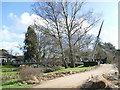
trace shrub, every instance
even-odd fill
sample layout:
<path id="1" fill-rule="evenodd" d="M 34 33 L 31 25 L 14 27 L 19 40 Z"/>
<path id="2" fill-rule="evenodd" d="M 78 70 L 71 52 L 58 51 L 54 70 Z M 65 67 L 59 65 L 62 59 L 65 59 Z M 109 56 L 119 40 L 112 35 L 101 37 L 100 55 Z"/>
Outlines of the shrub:
<path id="1" fill-rule="evenodd" d="M 13 64 L 13 62 L 3 62 L 2 65 L 4 65 L 9 66 Z"/>
<path id="2" fill-rule="evenodd" d="M 24 66 L 21 70 L 20 68 L 20 77 L 21 79 L 26 81 L 27 80 L 33 80 L 31 79 L 35 76 L 40 76 L 42 72 L 43 71 L 39 68 L 35 68 L 27 66 L 25 68 Z"/>
<path id="3" fill-rule="evenodd" d="M 44 71 L 44 73 L 47 73 L 55 71 L 55 69 L 51 68 L 46 68 Z"/>
<path id="4" fill-rule="evenodd" d="M 87 61 L 89 62 L 84 62 L 84 65 L 85 67 L 98 65 L 98 62 L 94 61 Z"/>
<path id="5" fill-rule="evenodd" d="M 119 79 L 120 77 L 120 56 L 118 57 L 114 60 L 115 64 L 116 68 L 117 67 L 119 74 Z"/>
<path id="6" fill-rule="evenodd" d="M 44 73 L 47 73 L 52 72 L 58 70 L 62 69 L 60 68 L 62 67 L 56 66 L 52 67 L 46 67 L 48 68 L 44 69 Z"/>
<path id="7" fill-rule="evenodd" d="M 20 70 L 27 67 L 26 65 L 20 65 L 19 68 Z"/>
<path id="8" fill-rule="evenodd" d="M 12 65 L 2 65 L 0 68 L 16 68 Z"/>

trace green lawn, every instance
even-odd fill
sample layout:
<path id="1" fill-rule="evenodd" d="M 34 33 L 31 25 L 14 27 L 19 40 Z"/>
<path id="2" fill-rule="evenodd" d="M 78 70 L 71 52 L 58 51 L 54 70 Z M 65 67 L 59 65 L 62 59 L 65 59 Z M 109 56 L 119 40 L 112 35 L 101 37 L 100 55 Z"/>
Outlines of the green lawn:
<path id="1" fill-rule="evenodd" d="M 14 68 L 14 66 L 10 65 L 4 65 L 6 66 L 1 65 L 0 68 Z"/>
<path id="2" fill-rule="evenodd" d="M 16 79 L 6 80 L 6 81 L 2 82 L 2 88 L 29 88 L 32 87 L 33 85 L 28 85 L 28 84 L 21 84 L 20 82 L 17 81 L 22 80 L 17 78 Z M 13 76 L 19 73 L 19 71 L 12 71 L 13 69 L 17 69 L 14 66 L 8 65 L 7 66 L 0 66 L 0 69 L 5 70 L 5 69 L 10 70 L 6 72 L 1 72 L 2 75 L 2 78 L 5 78 L 5 77 L 10 77 L 10 76 Z M 36 85 L 34 84 L 34 85 Z"/>
<path id="3" fill-rule="evenodd" d="M 3 83 L 2 84 L 2 88 L 30 88 L 35 85 L 37 84 L 30 85 L 26 84 L 22 84 L 19 82 L 18 81 L 22 79 L 11 79 L 13 80 L 9 80 Z"/>
<path id="4" fill-rule="evenodd" d="M 12 72 L 2 72 L 2 78 L 7 77 L 18 74 L 20 72 L 18 71 L 14 71 Z"/>
<path id="5" fill-rule="evenodd" d="M 22 84 L 19 82 L 18 81 L 22 79 L 17 79 L 19 78 L 15 79 L 8 80 L 2 83 L 2 88 L 30 88 L 34 86 L 35 85 L 37 84 L 30 85 L 28 84 Z M 80 70 L 79 71 L 85 70 L 96 67 L 94 66 L 89 67 L 85 67 L 83 65 L 73 68 L 71 68 L 63 69 L 52 72 L 48 73 L 44 73 L 45 75 L 50 74 L 62 72 L 67 71 L 76 71 Z M 13 71 L 11 72 L 2 72 L 2 77 L 7 77 L 11 75 L 14 75 L 20 72 L 18 71 Z M 4 69 L 7 67 L 2 66 L 3 69 L 4 67 Z M 12 66 L 12 68 L 13 68 L 13 67 Z"/>
<path id="6" fill-rule="evenodd" d="M 2 69 L 0 73 L 2 74 L 2 78 L 4 78 L 4 77 L 9 77 L 13 75 L 15 75 L 19 73 L 18 68 L 15 67 L 11 65 L 2 66 L 4 65 L 0 66 L 0 69 Z M 15 69 L 16 69 L 16 70 Z M 15 70 L 15 71 L 14 71 Z M 3 72 L 4 71 L 4 72 Z"/>
<path id="7" fill-rule="evenodd" d="M 53 72 L 47 73 L 45 73 L 45 75 L 50 74 L 62 72 L 67 71 L 80 71 L 90 69 L 96 67 L 94 66 L 89 67 L 85 67 L 82 65 L 74 68 L 70 68 L 58 70 Z"/>

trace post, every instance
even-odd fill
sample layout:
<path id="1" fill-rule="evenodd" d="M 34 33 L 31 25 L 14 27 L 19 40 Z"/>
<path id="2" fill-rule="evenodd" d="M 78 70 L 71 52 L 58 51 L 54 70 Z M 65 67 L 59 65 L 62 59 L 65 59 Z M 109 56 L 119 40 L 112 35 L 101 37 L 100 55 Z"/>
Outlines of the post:
<path id="1" fill-rule="evenodd" d="M 91 60 L 93 61 L 96 48 L 98 41 L 101 31 L 104 21 L 103 19 L 101 26 L 100 27 L 100 28 L 97 38 L 94 49 L 93 50 L 92 59 Z"/>

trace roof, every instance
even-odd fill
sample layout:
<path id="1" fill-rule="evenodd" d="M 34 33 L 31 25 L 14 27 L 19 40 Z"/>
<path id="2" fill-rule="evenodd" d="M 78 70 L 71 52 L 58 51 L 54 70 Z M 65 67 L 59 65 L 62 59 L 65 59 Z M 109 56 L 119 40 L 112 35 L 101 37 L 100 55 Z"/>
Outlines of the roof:
<path id="1" fill-rule="evenodd" d="M 120 49 L 117 49 L 117 51 L 120 51 Z"/>
<path id="2" fill-rule="evenodd" d="M 6 58 L 6 56 L 0 56 L 0 58 Z"/>

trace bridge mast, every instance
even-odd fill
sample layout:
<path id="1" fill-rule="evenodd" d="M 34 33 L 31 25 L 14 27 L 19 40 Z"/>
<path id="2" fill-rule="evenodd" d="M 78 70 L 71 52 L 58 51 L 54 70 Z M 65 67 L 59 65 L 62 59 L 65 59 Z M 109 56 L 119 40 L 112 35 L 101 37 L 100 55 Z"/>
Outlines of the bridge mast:
<path id="1" fill-rule="evenodd" d="M 103 20 L 101 25 L 99 31 L 95 45 L 93 51 L 92 55 L 92 59 L 91 60 L 93 61 L 96 48 L 98 41 L 101 31 L 104 21 L 105 20 Z"/>

